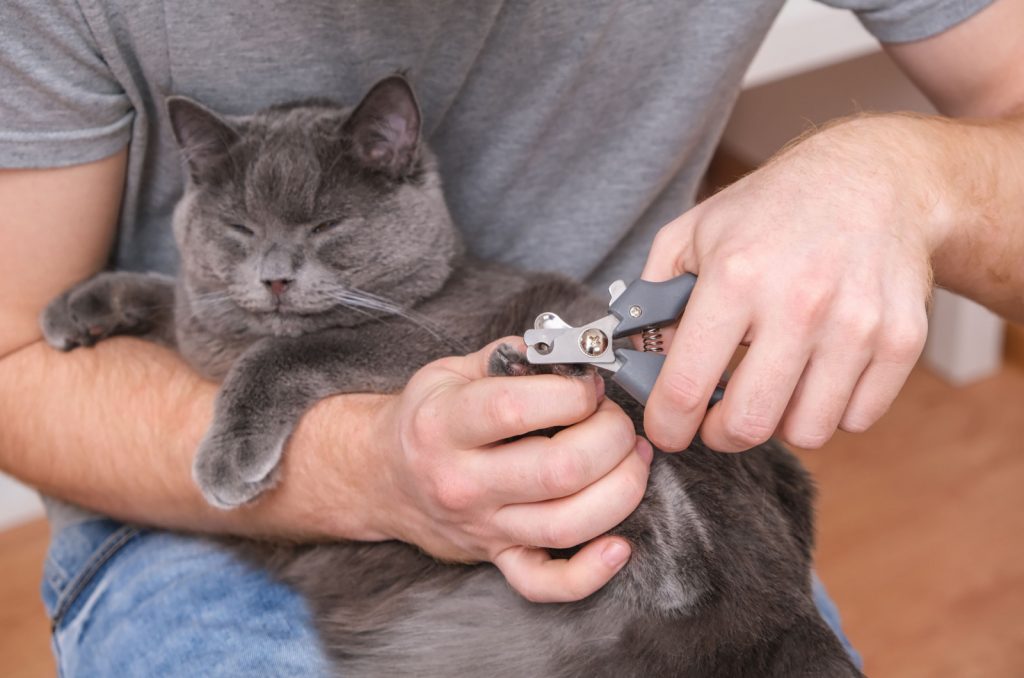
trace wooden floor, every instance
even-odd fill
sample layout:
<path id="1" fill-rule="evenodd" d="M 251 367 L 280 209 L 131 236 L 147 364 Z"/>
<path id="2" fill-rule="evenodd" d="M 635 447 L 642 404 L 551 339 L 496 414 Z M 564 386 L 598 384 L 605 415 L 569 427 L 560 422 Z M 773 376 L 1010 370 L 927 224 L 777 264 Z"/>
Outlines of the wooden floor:
<path id="1" fill-rule="evenodd" d="M 867 675 L 906 678 L 1016 678 L 1024 675 L 1024 371 L 1006 367 L 1000 375 L 964 389 L 952 389 L 924 370 L 916 371 L 890 413 L 865 435 L 840 434 L 824 450 L 801 454 L 820 486 L 818 563 L 821 575 L 841 608 L 847 632 L 865 658 Z"/>
<path id="2" fill-rule="evenodd" d="M 840 434 L 823 450 L 800 454 L 817 478 L 821 489 L 819 528 L 819 571 L 842 610 L 847 631 L 864 656 L 869 676 L 909 678 L 1016 678 L 1024 675 L 1024 371 L 1007 368 L 998 376 L 962 390 L 951 389 L 922 369 L 915 372 L 893 410 L 868 433 L 855 436 Z M 37 593 L 46 535 L 45 525 L 37 523 L 0 535 L 0 672 L 6 678 L 49 676 L 55 672 L 49 655 L 47 623 Z"/>
<path id="3" fill-rule="evenodd" d="M 43 561 L 50 532 L 45 521 L 40 520 L 29 524 L 0 533 L 0 673 L 6 678 L 33 678 L 56 675 L 49 644 L 49 625 L 39 594 Z"/>

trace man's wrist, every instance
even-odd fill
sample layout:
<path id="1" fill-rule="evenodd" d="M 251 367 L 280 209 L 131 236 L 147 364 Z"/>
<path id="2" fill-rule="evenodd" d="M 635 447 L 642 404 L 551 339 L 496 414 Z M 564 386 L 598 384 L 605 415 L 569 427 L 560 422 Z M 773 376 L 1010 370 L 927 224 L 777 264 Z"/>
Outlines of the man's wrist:
<path id="1" fill-rule="evenodd" d="M 267 499 L 277 505 L 278 519 L 284 521 L 280 531 L 304 539 L 349 539 L 363 541 L 378 541 L 392 538 L 387 521 L 390 476 L 381 431 L 383 410 L 392 396 L 373 394 L 348 394 L 328 398 L 320 402 L 303 417 L 288 445 L 282 467 L 280 484 Z"/>
<path id="2" fill-rule="evenodd" d="M 1018 228 L 1020 207 L 1024 202 L 1024 113 L 1000 119 L 966 120 L 910 114 L 868 115 L 846 120 L 820 133 L 823 141 L 837 142 L 861 165 L 874 158 L 879 170 L 875 180 L 865 187 L 866 200 L 877 195 L 888 202 L 881 214 L 891 217 L 891 225 L 901 239 L 912 232 L 925 248 L 936 284 L 970 297 L 1010 317 L 1021 318 L 1020 286 L 1024 282 L 1017 262 L 1024 247 L 1024 233 Z"/>
<path id="3" fill-rule="evenodd" d="M 952 161 L 951 134 L 957 134 L 956 122 L 937 117 L 906 113 L 861 115 L 843 120 L 819 133 L 819 142 L 845 156 L 855 169 L 875 185 L 865 186 L 865 200 L 877 199 L 881 196 L 891 201 L 891 216 L 904 222 L 887 225 L 913 237 L 931 257 L 953 236 L 962 207 Z"/>

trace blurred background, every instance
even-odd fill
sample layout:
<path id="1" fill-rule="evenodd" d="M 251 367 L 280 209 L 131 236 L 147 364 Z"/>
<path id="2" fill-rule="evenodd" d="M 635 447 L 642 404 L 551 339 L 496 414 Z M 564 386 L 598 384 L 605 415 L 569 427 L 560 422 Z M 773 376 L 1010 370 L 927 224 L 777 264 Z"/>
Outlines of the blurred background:
<path id="1" fill-rule="evenodd" d="M 799 453 L 816 477 L 820 488 L 818 565 L 820 574 L 839 605 L 848 635 L 864 657 L 869 676 L 1006 678 L 1024 676 L 1024 444 L 1024 328 L 1009 326 L 977 305 L 939 290 L 933 306 L 929 339 L 923 358 L 891 411 L 869 432 L 855 436 L 840 433 L 821 451 Z M 746 76 L 745 87 L 706 180 L 709 192 L 718 189 L 760 165 L 786 142 L 817 124 L 859 111 L 933 110 L 851 14 L 804 0 L 789 0 Z M 48 626 L 37 592 L 48 532 L 36 494 L 0 473 L 0 667 L 7 678 L 54 675 Z"/>

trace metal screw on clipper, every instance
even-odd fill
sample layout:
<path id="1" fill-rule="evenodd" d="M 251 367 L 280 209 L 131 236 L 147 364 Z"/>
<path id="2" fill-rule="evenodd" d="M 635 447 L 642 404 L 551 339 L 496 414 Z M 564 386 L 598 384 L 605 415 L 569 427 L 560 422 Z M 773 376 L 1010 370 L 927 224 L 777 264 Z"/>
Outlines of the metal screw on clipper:
<path id="1" fill-rule="evenodd" d="M 590 328 L 581 333 L 579 341 L 580 348 L 586 356 L 594 357 L 603 353 L 607 347 L 608 343 L 608 337 L 601 330 L 594 328 Z"/>

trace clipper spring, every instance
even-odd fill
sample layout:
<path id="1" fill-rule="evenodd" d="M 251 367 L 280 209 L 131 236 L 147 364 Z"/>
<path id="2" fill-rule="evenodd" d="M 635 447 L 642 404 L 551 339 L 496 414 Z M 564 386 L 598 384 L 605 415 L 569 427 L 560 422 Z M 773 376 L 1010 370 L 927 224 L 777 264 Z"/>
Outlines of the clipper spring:
<path id="1" fill-rule="evenodd" d="M 663 345 L 662 334 L 657 327 L 652 326 L 645 328 L 642 332 L 642 337 L 643 351 L 648 352 L 659 353 L 663 353 Z"/>

